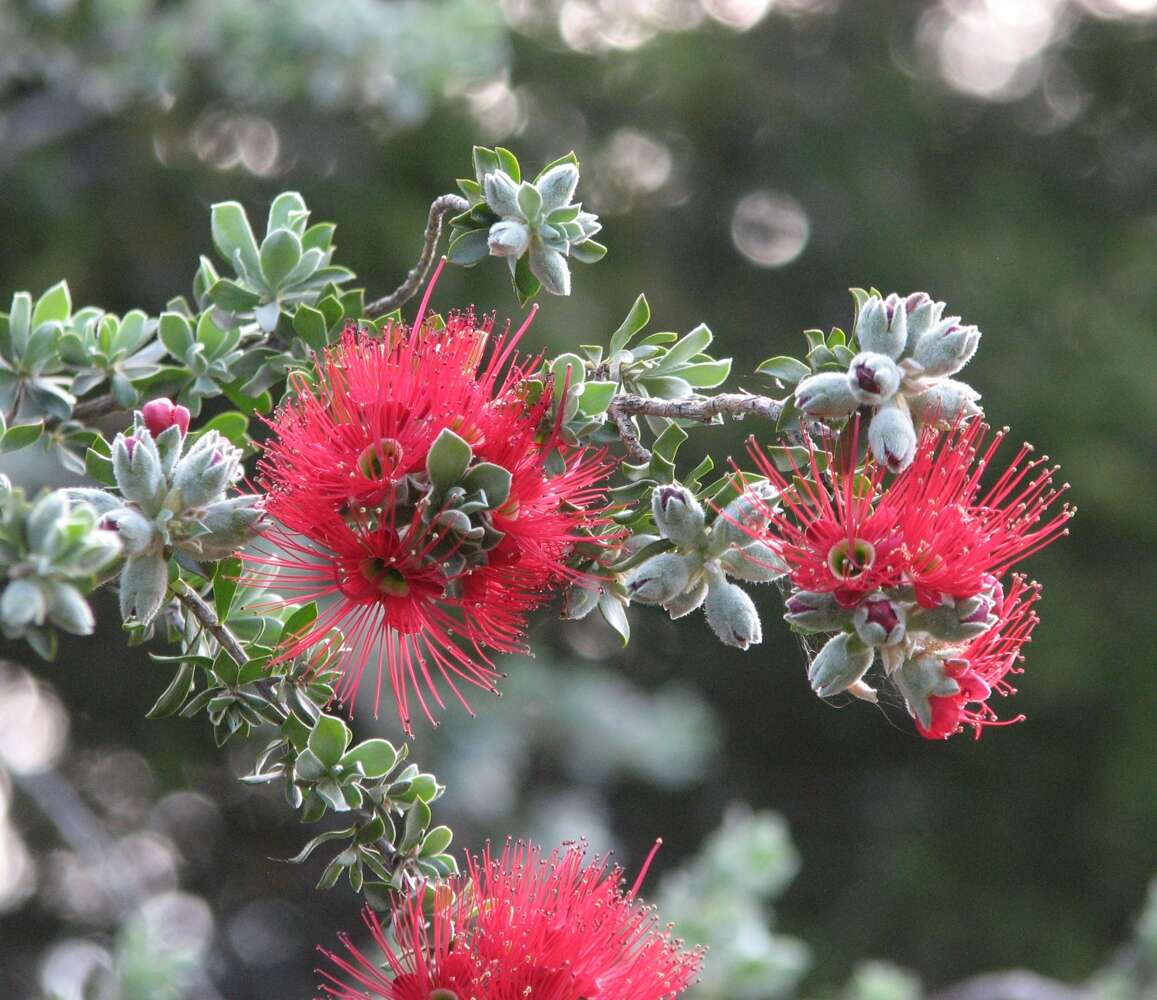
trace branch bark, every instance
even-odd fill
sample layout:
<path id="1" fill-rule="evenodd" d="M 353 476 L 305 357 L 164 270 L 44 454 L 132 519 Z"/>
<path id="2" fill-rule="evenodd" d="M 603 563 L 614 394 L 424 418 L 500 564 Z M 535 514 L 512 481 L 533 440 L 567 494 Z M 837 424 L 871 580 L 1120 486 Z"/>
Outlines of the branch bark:
<path id="1" fill-rule="evenodd" d="M 226 625 L 220 622 L 214 610 L 191 588 L 182 584 L 182 589 L 176 594 L 177 598 L 202 626 L 239 666 L 243 666 L 248 662 L 248 658 L 239 642 Z"/>
<path id="2" fill-rule="evenodd" d="M 397 289 L 391 293 L 366 305 L 366 316 L 373 318 L 386 314 L 401 306 L 416 294 L 427 278 L 433 265 L 446 216 L 459 214 L 470 208 L 466 198 L 453 194 L 444 194 L 435 199 L 430 207 L 422 251 L 417 262 Z"/>

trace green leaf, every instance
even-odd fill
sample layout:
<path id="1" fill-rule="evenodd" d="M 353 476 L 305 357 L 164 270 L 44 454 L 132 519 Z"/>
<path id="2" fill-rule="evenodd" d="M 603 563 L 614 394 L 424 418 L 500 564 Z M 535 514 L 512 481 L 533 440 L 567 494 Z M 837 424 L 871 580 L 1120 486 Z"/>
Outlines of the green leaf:
<path id="1" fill-rule="evenodd" d="M 236 446 L 243 447 L 247 444 L 247 434 L 249 419 L 244 414 L 234 411 L 229 411 L 218 415 L 203 425 L 199 430 L 197 436 L 199 437 L 210 431 L 215 430 L 223 437 Z"/>
<path id="2" fill-rule="evenodd" d="M 446 258 L 449 263 L 465 266 L 473 266 L 489 255 L 488 234 L 488 229 L 480 228 L 465 232 L 453 239 L 449 245 Z"/>
<path id="3" fill-rule="evenodd" d="M 780 379 L 787 384 L 793 385 L 811 374 L 811 370 L 808 365 L 794 358 L 786 356 L 776 356 L 761 362 L 756 369 L 756 373 L 768 374 Z"/>
<path id="4" fill-rule="evenodd" d="M 519 188 L 517 196 L 518 207 L 528 221 L 533 223 L 540 217 L 542 206 L 542 195 L 532 184 L 524 184 Z"/>
<path id="5" fill-rule="evenodd" d="M 271 204 L 267 221 L 266 233 L 271 233 L 278 229 L 284 228 L 295 229 L 294 219 L 301 219 L 303 213 L 308 216 L 308 209 L 304 200 L 300 193 L 293 191 L 286 191 L 278 195 Z"/>
<path id="6" fill-rule="evenodd" d="M 588 239 L 579 244 L 571 244 L 569 256 L 581 263 L 588 264 L 593 264 L 605 257 L 608 251 L 606 246 L 592 239 Z"/>
<path id="7" fill-rule="evenodd" d="M 152 719 L 166 718 L 178 712 L 192 690 L 196 672 L 196 664 L 191 662 L 185 662 L 180 667 L 169 684 L 153 705 L 146 713 L 146 717 Z"/>
<path id="8" fill-rule="evenodd" d="M 37 442 L 40 438 L 44 430 L 44 423 L 40 421 L 32 423 L 13 425 L 7 429 L 0 444 L 0 452 L 13 452 L 27 447 Z"/>
<path id="9" fill-rule="evenodd" d="M 85 471 L 88 476 L 105 485 L 110 486 L 116 486 L 116 478 L 111 460 L 91 447 L 86 450 L 85 459 Z"/>
<path id="10" fill-rule="evenodd" d="M 238 202 L 230 201 L 214 204 L 211 209 L 211 227 L 213 242 L 217 249 L 226 260 L 235 265 L 238 258 L 245 269 L 255 276 L 261 273 L 259 253 L 256 241 L 244 208 Z"/>
<path id="11" fill-rule="evenodd" d="M 344 828 L 326 831 L 312 838 L 302 849 L 299 853 L 291 858 L 286 859 L 287 863 L 301 864 L 308 860 L 313 851 L 324 843 L 339 839 L 352 838 L 356 832 L 354 827 Z"/>
<path id="12" fill-rule="evenodd" d="M 574 387 L 582 384 L 585 378 L 585 362 L 579 355 L 572 353 L 565 353 L 555 358 L 551 363 L 550 367 L 556 381 L 556 390 L 561 391 L 564 384 Z"/>
<path id="13" fill-rule="evenodd" d="M 472 156 L 477 181 L 481 183 L 486 175 L 495 172 L 501 168 L 499 157 L 495 151 L 486 147 L 474 146 Z M 519 178 L 515 177 L 516 183 Z"/>
<path id="14" fill-rule="evenodd" d="M 473 456 L 472 448 L 469 443 L 448 428 L 444 428 L 435 440 L 427 456 L 427 471 L 432 484 L 440 491 L 444 491 L 459 483 Z"/>
<path id="15" fill-rule="evenodd" d="M 259 295 L 243 287 L 235 281 L 227 278 L 220 278 L 209 289 L 207 294 L 212 303 L 227 312 L 242 312 L 253 309 L 262 300 Z"/>
<path id="16" fill-rule="evenodd" d="M 532 300 L 539 292 L 541 288 L 541 284 L 530 268 L 529 253 L 518 259 L 514 271 L 514 283 L 517 296 L 520 306 L 524 306 Z"/>
<path id="17" fill-rule="evenodd" d="M 482 462 L 473 466 L 465 476 L 462 482 L 468 493 L 480 490 L 485 492 L 490 510 L 499 507 L 509 498 L 512 481 L 512 475 L 510 471 L 494 463 Z"/>
<path id="18" fill-rule="evenodd" d="M 421 840 L 432 819 L 432 814 L 430 808 L 424 801 L 418 800 L 406 812 L 400 848 L 404 853 L 416 847 Z"/>
<path id="19" fill-rule="evenodd" d="M 301 338 L 313 351 L 318 352 L 328 345 L 328 327 L 325 316 L 320 310 L 306 304 L 301 304 L 296 309 L 292 322 L 295 331 Z"/>
<path id="20" fill-rule="evenodd" d="M 443 854 L 450 845 L 453 839 L 453 832 L 448 826 L 440 825 L 429 830 L 423 838 L 419 854 L 420 857 L 427 858 Z"/>
<path id="21" fill-rule="evenodd" d="M 278 645 L 284 645 L 304 634 L 317 618 L 318 610 L 316 603 L 311 602 L 294 610 L 285 621 L 278 640 Z"/>
<path id="22" fill-rule="evenodd" d="M 352 767 L 356 764 L 360 764 L 366 777 L 372 779 L 384 777 L 396 765 L 399 755 L 394 746 L 385 739 L 376 738 L 364 741 L 351 749 L 341 758 L 340 763 L 345 767 Z"/>
<path id="23" fill-rule="evenodd" d="M 640 294 L 635 301 L 630 310 L 616 331 L 611 335 L 609 349 L 611 355 L 623 350 L 631 340 L 646 326 L 650 319 L 650 311 L 648 302 L 644 294 Z"/>
<path id="24" fill-rule="evenodd" d="M 163 312 L 159 320 L 159 335 L 160 339 L 170 354 L 179 359 L 184 359 L 194 342 L 192 327 L 188 319 L 178 312 Z"/>
<path id="25" fill-rule="evenodd" d="M 602 616 L 609 626 L 619 635 L 621 643 L 624 647 L 628 643 L 630 636 L 630 627 L 625 610 L 622 604 L 611 592 L 607 591 L 600 597 L 598 607 Z"/>
<path id="26" fill-rule="evenodd" d="M 71 316 L 71 299 L 68 286 L 65 281 L 61 281 L 44 292 L 37 302 L 31 318 L 31 329 L 34 330 L 43 323 L 52 322 L 65 323 Z"/>
<path id="27" fill-rule="evenodd" d="M 215 608 L 219 621 L 227 621 L 238 586 L 239 579 L 242 569 L 242 564 L 240 558 L 234 556 L 219 561 L 214 569 L 213 576 L 213 593 Z"/>
<path id="28" fill-rule="evenodd" d="M 618 388 L 617 383 L 610 381 L 589 381 L 582 384 L 579 400 L 580 412 L 588 416 L 592 416 L 603 413 L 607 410 Z"/>
<path id="29" fill-rule="evenodd" d="M 318 249 L 324 252 L 329 251 L 332 246 L 332 242 L 336 227 L 333 223 L 317 223 L 307 229 L 302 237 L 303 252 L 312 249 Z"/>
<path id="30" fill-rule="evenodd" d="M 679 376 L 684 379 L 696 389 L 714 388 L 722 384 L 729 377 L 732 365 L 732 360 L 728 358 L 707 362 L 701 362 L 682 366 L 678 371 Z"/>
<path id="31" fill-rule="evenodd" d="M 269 233 L 261 245 L 260 254 L 262 272 L 269 287 L 274 290 L 280 287 L 302 258 L 302 244 L 297 234 L 288 229 L 278 229 Z"/>
<path id="32" fill-rule="evenodd" d="M 713 334 L 705 324 L 700 324 L 681 339 L 669 349 L 660 367 L 661 371 L 669 371 L 676 366 L 688 362 L 697 355 L 703 352 L 711 343 L 713 339 Z"/>
<path id="33" fill-rule="evenodd" d="M 352 738 L 352 734 L 345 722 L 338 717 L 322 714 L 315 723 L 311 731 L 307 746 L 327 768 L 339 763 Z"/>
<path id="34" fill-rule="evenodd" d="M 496 147 L 495 151 L 498 161 L 499 167 L 505 172 L 518 184 L 521 180 L 521 172 L 519 162 L 514 154 L 508 149 L 501 147 Z"/>

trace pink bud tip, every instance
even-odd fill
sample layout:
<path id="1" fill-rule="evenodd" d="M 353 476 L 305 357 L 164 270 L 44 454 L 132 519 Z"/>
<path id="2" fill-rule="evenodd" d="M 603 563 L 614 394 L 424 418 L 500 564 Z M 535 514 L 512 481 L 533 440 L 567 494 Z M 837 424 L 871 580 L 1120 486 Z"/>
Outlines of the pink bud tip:
<path id="1" fill-rule="evenodd" d="M 174 404 L 170 399 L 163 397 L 148 401 L 142 408 L 142 415 L 146 426 L 154 438 L 170 427 L 175 425 L 179 427 L 182 435 L 186 434 L 189 428 L 191 413 L 186 407 Z"/>

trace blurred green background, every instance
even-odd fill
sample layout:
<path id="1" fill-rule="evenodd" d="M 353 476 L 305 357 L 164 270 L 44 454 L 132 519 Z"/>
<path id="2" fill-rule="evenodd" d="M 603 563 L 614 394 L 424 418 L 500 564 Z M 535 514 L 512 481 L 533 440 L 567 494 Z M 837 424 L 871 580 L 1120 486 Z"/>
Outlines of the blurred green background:
<path id="1" fill-rule="evenodd" d="M 983 392 L 988 416 L 1060 461 L 1080 511 L 1071 536 L 1030 562 L 1046 593 L 1016 705 L 1027 723 L 936 746 L 916 738 L 898 706 L 833 708 L 810 695 L 799 650 L 767 593 L 763 645 L 746 654 L 719 646 L 698 616 L 676 624 L 648 608 L 631 612 L 636 639 L 622 652 L 599 622 L 557 623 L 545 614 L 531 636 L 539 658 L 510 661 L 507 696 L 416 740 L 415 757 L 451 786 L 435 816 L 455 827 L 458 848 L 514 833 L 556 840 L 584 835 L 636 866 L 656 835 L 665 837 L 655 881 L 692 854 L 735 800 L 783 814 L 799 851 L 802 871 L 776 905 L 777 926 L 811 947 L 806 991 L 843 981 L 861 956 L 881 957 L 914 970 L 933 988 L 982 970 L 1022 965 L 1070 981 L 1085 979 L 1128 934 L 1157 863 L 1157 683 L 1154 679 L 1154 451 L 1157 296 L 1157 4 L 1149 0 L 544 0 L 234 4 L 223 0 L 3 0 L 0 24 L 0 297 L 68 278 L 75 301 L 155 311 L 189 286 L 197 254 L 209 250 L 208 204 L 235 197 L 261 212 L 280 189 L 300 189 L 317 217 L 338 222 L 339 257 L 374 294 L 391 289 L 415 259 L 428 202 L 468 171 L 471 143 L 510 145 L 528 166 L 574 148 L 583 162 L 582 198 L 605 222 L 606 261 L 577 271 L 573 299 L 545 301 L 530 340 L 553 350 L 606 338 L 640 290 L 648 294 L 657 327 L 684 331 L 705 320 L 736 360 L 734 385 L 773 391 L 751 368 L 769 354 L 802 354 L 801 329 L 850 322 L 849 284 L 931 292 L 985 332 L 968 380 Z M 56 689 L 72 723 L 62 771 L 118 837 L 152 892 L 183 887 L 211 904 L 203 972 L 189 997 L 306 997 L 316 944 L 356 921 L 352 895 L 311 891 L 316 872 L 270 862 L 295 852 L 302 837 L 276 799 L 233 782 L 248 758 L 219 754 L 202 722 L 143 720 L 167 675 L 122 644 L 108 600 L 97 640 L 67 644 L 57 664 L 38 663 L 13 643 L 1 652 Z M 102 940 L 112 925 L 98 879 L 57 846 L 54 830 L 0 772 L 0 996 L 35 996 L 46 980 L 46 947 L 60 938 Z M 434 302 L 517 313 L 503 267 L 448 271 Z M 746 427 L 706 430 L 684 450 L 738 451 Z M 0 716 L 11 746 L 39 738 L 12 704 Z M 6 460 L 5 470 L 28 483 L 44 472 Z M 359 728 L 399 738 L 388 718 Z"/>

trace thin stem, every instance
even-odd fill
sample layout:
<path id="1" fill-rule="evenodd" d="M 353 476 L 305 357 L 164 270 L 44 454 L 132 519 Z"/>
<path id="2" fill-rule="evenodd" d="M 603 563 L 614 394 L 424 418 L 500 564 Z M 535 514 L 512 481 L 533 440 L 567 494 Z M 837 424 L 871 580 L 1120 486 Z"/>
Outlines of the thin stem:
<path id="1" fill-rule="evenodd" d="M 395 291 L 368 304 L 365 311 L 367 317 L 377 317 L 397 309 L 415 295 L 421 287 L 429 274 L 436 256 L 437 248 L 442 233 L 445 217 L 452 214 L 456 215 L 469 210 L 469 202 L 463 197 L 453 194 L 444 194 L 435 199 L 430 206 L 423 247 L 418 261 Z"/>
<path id="2" fill-rule="evenodd" d="M 648 462 L 652 454 L 641 442 L 630 418 L 636 416 L 651 416 L 707 422 L 721 416 L 739 419 L 751 415 L 759 416 L 774 423 L 780 420 L 786 403 L 770 397 L 742 392 L 705 397 L 697 396 L 675 400 L 646 397 L 628 393 L 616 395 L 608 408 L 608 414 L 614 421 L 628 457 L 639 463 Z M 822 434 L 823 424 L 808 422 L 803 425 L 806 432 Z"/>
<path id="3" fill-rule="evenodd" d="M 216 641 L 221 648 L 225 650 L 238 666 L 243 666 L 248 662 L 248 658 L 239 642 L 226 625 L 220 622 L 214 610 L 201 597 L 198 593 L 182 581 L 180 590 L 176 591 L 176 597 Z"/>
<path id="4" fill-rule="evenodd" d="M 72 418 L 81 421 L 94 419 L 103 416 L 122 410 L 123 408 L 112 396 L 107 394 L 88 400 L 78 402 L 73 411 Z"/>

